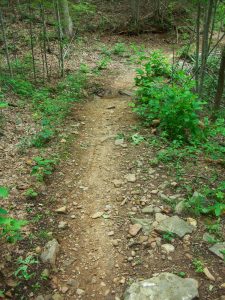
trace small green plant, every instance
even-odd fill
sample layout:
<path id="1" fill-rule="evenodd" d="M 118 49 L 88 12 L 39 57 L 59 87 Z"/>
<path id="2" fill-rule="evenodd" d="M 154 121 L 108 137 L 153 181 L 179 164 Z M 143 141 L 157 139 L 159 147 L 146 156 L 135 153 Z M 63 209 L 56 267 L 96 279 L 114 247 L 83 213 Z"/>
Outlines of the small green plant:
<path id="1" fill-rule="evenodd" d="M 182 278 L 185 278 L 187 274 L 186 273 L 181 271 L 181 272 L 174 273 L 176 274 L 176 275 Z"/>
<path id="2" fill-rule="evenodd" d="M 37 148 L 40 148 L 46 145 L 51 140 L 54 135 L 54 131 L 50 129 L 46 128 L 43 128 L 42 130 L 35 135 L 33 137 L 31 140 L 31 145 Z"/>
<path id="3" fill-rule="evenodd" d="M 195 272 L 198 273 L 203 273 L 204 271 L 204 264 L 201 260 L 197 259 L 194 259 L 192 262 L 195 269 Z"/>
<path id="4" fill-rule="evenodd" d="M 132 143 L 135 145 L 137 145 L 144 141 L 146 139 L 144 137 L 137 133 L 135 135 L 134 133 L 131 137 Z"/>
<path id="5" fill-rule="evenodd" d="M 220 251 L 220 252 L 223 256 L 224 262 L 225 260 L 225 249 L 221 250 Z"/>
<path id="6" fill-rule="evenodd" d="M 220 219 L 217 219 L 216 222 L 209 224 L 206 225 L 206 228 L 208 232 L 214 234 L 218 237 L 220 237 L 222 233 L 222 228 L 221 224 Z"/>
<path id="7" fill-rule="evenodd" d="M 29 188 L 29 190 L 28 188 L 24 194 L 27 198 L 35 198 L 39 195 L 38 194 L 33 188 Z"/>
<path id="8" fill-rule="evenodd" d="M 4 291 L 2 290 L 0 290 L 0 297 L 5 298 Z"/>
<path id="9" fill-rule="evenodd" d="M 96 67 L 97 71 L 101 71 L 102 70 L 107 69 L 108 65 L 109 64 L 111 59 L 108 57 L 104 57 L 100 60 L 98 61 L 100 62 L 98 62 Z"/>
<path id="10" fill-rule="evenodd" d="M 14 275 L 20 279 L 27 280 L 31 279 L 35 274 L 35 272 L 31 272 L 30 269 L 32 265 L 37 264 L 38 264 L 38 260 L 32 256 L 30 255 L 23 260 L 22 258 L 19 258 L 17 262 L 19 266 L 17 270 L 14 273 Z"/>
<path id="11" fill-rule="evenodd" d="M 177 236 L 172 232 L 168 231 L 164 233 L 163 233 L 162 237 L 165 241 L 170 242 Z"/>
<path id="12" fill-rule="evenodd" d="M 54 159 L 45 159 L 42 157 L 36 157 L 34 158 L 35 166 L 33 166 L 31 173 L 32 176 L 35 176 L 38 181 L 44 181 L 44 179 L 47 175 L 51 175 L 54 169 L 55 163 L 56 165 L 56 160 Z"/>
<path id="13" fill-rule="evenodd" d="M 115 140 L 118 140 L 125 139 L 125 134 L 123 133 L 117 133 L 115 137 Z"/>
<path id="14" fill-rule="evenodd" d="M 123 56 L 126 52 L 127 51 L 126 46 L 124 43 L 116 43 L 112 50 L 112 53 L 119 56 Z"/>
<path id="15" fill-rule="evenodd" d="M 4 209 L 0 207 L 0 238 L 6 238 L 6 241 L 10 243 L 14 243 L 17 241 L 22 239 L 21 234 L 21 228 L 27 224 L 29 222 L 22 220 L 18 220 L 11 218 L 7 217 L 8 212 Z M 2 186 L 0 188 L 0 199 L 3 198 L 7 198 L 9 194 L 9 192 L 7 188 Z"/>
<path id="16" fill-rule="evenodd" d="M 38 282 L 32 285 L 32 289 L 35 291 L 39 290 L 41 287 L 40 283 Z"/>
<path id="17" fill-rule="evenodd" d="M 197 215 L 204 214 L 215 215 L 213 216 L 220 217 L 225 211 L 225 183 L 223 180 L 218 186 L 218 187 L 214 189 L 210 189 L 209 187 L 205 187 L 203 191 L 203 193 L 194 193 L 194 195 L 187 200 L 186 205 L 187 209 Z"/>

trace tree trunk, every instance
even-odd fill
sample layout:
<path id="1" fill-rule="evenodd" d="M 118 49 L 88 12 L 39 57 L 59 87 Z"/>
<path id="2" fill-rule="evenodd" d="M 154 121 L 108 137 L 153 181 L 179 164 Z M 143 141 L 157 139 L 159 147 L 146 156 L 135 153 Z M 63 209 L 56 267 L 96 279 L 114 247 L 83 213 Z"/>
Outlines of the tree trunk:
<path id="1" fill-rule="evenodd" d="M 72 19 L 71 19 L 69 10 L 68 1 L 66 0 L 59 0 L 60 12 L 62 24 L 63 30 L 64 35 L 69 38 L 71 38 L 73 35 L 73 26 Z"/>
<path id="2" fill-rule="evenodd" d="M 225 82 L 225 47 L 224 45 L 222 51 L 221 56 L 221 60 L 219 74 L 218 81 L 217 90 L 214 101 L 214 119 L 216 115 L 220 108 L 223 95 Z"/>
<path id="3" fill-rule="evenodd" d="M 140 0 L 131 0 L 131 5 L 132 17 L 132 21 L 136 28 L 137 26 L 138 28 L 139 20 L 139 14 Z"/>
<path id="4" fill-rule="evenodd" d="M 206 7 L 204 25 L 204 29 L 202 45 L 202 57 L 201 61 L 200 78 L 199 92 L 200 96 L 202 95 L 204 80 L 205 76 L 205 72 L 207 61 L 208 56 L 209 52 L 209 31 L 212 17 L 214 0 L 209 0 L 209 3 L 206 3 Z"/>

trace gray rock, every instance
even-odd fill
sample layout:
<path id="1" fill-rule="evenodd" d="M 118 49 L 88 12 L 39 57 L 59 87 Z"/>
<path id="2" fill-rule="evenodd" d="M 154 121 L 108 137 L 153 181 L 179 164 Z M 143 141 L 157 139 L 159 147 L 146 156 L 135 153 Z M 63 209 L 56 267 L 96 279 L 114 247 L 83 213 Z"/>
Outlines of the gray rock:
<path id="1" fill-rule="evenodd" d="M 185 204 L 185 200 L 183 200 L 179 202 L 175 207 L 175 213 L 180 214 L 182 214 L 185 210 L 186 209 Z"/>
<path id="2" fill-rule="evenodd" d="M 151 204 L 150 206 L 148 206 L 142 209 L 142 212 L 146 214 L 150 214 L 154 212 L 154 208 Z"/>
<path id="3" fill-rule="evenodd" d="M 145 234 L 149 234 L 151 232 L 152 228 L 153 219 L 147 218 L 149 219 L 145 218 L 145 219 L 132 218 L 131 221 L 134 224 L 138 224 L 142 226 L 142 230 Z"/>
<path id="4" fill-rule="evenodd" d="M 185 234 L 190 233 L 194 230 L 194 226 L 191 225 L 186 222 L 177 216 L 171 216 L 173 217 L 169 217 L 164 220 L 163 220 L 157 225 L 156 225 L 155 229 L 161 232 L 165 232 L 169 231 L 172 232 L 180 237 L 183 237 Z"/>
<path id="5" fill-rule="evenodd" d="M 64 221 L 60 221 L 58 227 L 60 229 L 64 229 L 68 227 L 68 223 Z"/>
<path id="6" fill-rule="evenodd" d="M 122 180 L 118 180 L 116 179 L 112 181 L 115 187 L 118 188 L 122 186 L 123 185 L 123 181 Z"/>
<path id="7" fill-rule="evenodd" d="M 115 141 L 115 145 L 118 146 L 119 146 L 123 145 L 124 141 L 124 139 L 116 139 Z"/>
<path id="8" fill-rule="evenodd" d="M 64 298 L 64 297 L 57 293 L 56 293 L 52 296 L 52 300 L 63 300 Z"/>
<path id="9" fill-rule="evenodd" d="M 36 297 L 35 300 L 45 300 L 44 296 L 40 295 Z"/>
<path id="10" fill-rule="evenodd" d="M 168 254 L 175 251 L 175 247 L 171 244 L 164 244 L 160 247 Z"/>
<path id="11" fill-rule="evenodd" d="M 190 300 L 194 299 L 199 296 L 198 293 L 198 283 L 196 280 L 189 278 L 183 279 L 173 274 L 169 273 L 161 273 L 159 276 L 146 280 L 139 282 L 133 283 L 126 291 L 124 296 L 124 300 Z"/>
<path id="12" fill-rule="evenodd" d="M 219 257 L 223 259 L 224 259 L 225 253 L 225 242 L 221 243 L 214 244 L 212 247 L 209 248 L 210 251 Z M 220 252 L 223 251 L 224 251 L 224 254 Z"/>
<path id="13" fill-rule="evenodd" d="M 156 212 L 155 217 L 156 222 L 160 222 L 169 218 L 167 215 L 161 213 L 157 213 Z"/>
<path id="14" fill-rule="evenodd" d="M 56 258 L 56 256 L 59 250 L 59 244 L 57 240 L 56 239 L 52 239 L 54 240 L 49 241 L 45 246 L 43 251 L 40 257 L 41 257 L 41 260 L 46 263 L 50 263 L 53 267 L 55 266 Z"/>
<path id="15" fill-rule="evenodd" d="M 128 174 L 124 176 L 127 181 L 130 182 L 134 183 L 136 180 L 136 175 L 134 174 Z"/>

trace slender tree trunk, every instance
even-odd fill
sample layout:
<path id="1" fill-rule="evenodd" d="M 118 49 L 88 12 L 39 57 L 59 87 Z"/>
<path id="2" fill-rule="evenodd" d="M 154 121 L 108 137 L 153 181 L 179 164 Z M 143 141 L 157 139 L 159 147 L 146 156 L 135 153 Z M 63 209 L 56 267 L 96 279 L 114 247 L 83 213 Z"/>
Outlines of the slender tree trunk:
<path id="1" fill-rule="evenodd" d="M 218 112 L 220 108 L 223 95 L 225 82 L 225 47 L 224 45 L 222 51 L 221 56 L 221 60 L 219 74 L 218 81 L 217 90 L 214 101 L 214 118 L 216 117 L 216 113 Z"/>
<path id="2" fill-rule="evenodd" d="M 29 24 L 30 40 L 31 49 L 32 59 L 33 73 L 34 79 L 36 82 L 36 68 L 35 63 L 34 46 L 34 42 L 33 29 L 32 25 L 33 17 L 31 6 L 31 0 L 29 0 L 29 6 L 30 20 Z"/>
<path id="3" fill-rule="evenodd" d="M 206 3 L 205 14 L 204 29 L 202 47 L 202 55 L 200 73 L 200 79 L 199 92 L 200 96 L 202 95 L 203 85 L 204 84 L 205 72 L 207 61 L 209 50 L 209 30 L 211 22 L 213 9 L 214 0 L 209 0 L 209 3 Z"/>
<path id="4" fill-rule="evenodd" d="M 6 36 L 4 24 L 4 22 L 1 10 L 0 11 L 0 21 L 3 37 L 5 48 L 6 57 L 9 71 L 11 78 L 13 75 L 12 68 L 11 66 L 9 54 L 8 50 L 8 46 Z"/>
<path id="5" fill-rule="evenodd" d="M 43 37 L 42 35 L 43 41 L 43 52 L 45 64 L 45 66 L 47 78 L 49 77 L 48 63 L 47 58 L 47 51 L 46 40 L 47 40 L 46 38 L 47 34 L 45 18 L 45 13 L 44 8 L 42 2 L 40 5 L 40 9 L 42 22 Z"/>
<path id="6" fill-rule="evenodd" d="M 63 47 L 62 34 L 61 23 L 59 9 L 59 4 L 58 0 L 54 0 L 55 9 L 57 22 L 58 42 L 59 40 L 59 65 L 60 73 L 61 77 L 64 77 L 64 62 Z"/>
<path id="7" fill-rule="evenodd" d="M 199 91 L 199 59 L 200 41 L 200 30 L 201 20 L 200 22 L 201 14 L 201 7 L 200 0 L 198 2 L 197 16 L 196 25 L 196 56 L 195 61 L 196 59 L 195 68 L 195 72 L 196 90 L 197 94 Z"/>
<path id="8" fill-rule="evenodd" d="M 73 25 L 69 10 L 68 1 L 69 0 L 59 0 L 59 4 L 61 20 L 63 31 L 64 35 L 69 38 L 71 38 L 73 35 Z"/>
<path id="9" fill-rule="evenodd" d="M 136 28 L 138 28 L 139 22 L 139 18 L 140 12 L 139 14 L 140 4 L 140 0 L 131 0 L 131 5 L 132 17 L 132 21 Z"/>

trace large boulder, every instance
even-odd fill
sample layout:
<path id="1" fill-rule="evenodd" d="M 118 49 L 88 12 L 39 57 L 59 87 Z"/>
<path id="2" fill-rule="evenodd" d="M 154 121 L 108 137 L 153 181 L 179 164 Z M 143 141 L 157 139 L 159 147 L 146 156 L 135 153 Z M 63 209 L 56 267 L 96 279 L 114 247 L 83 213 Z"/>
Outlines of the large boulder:
<path id="1" fill-rule="evenodd" d="M 161 273 L 159 276 L 146 280 L 134 283 L 127 289 L 124 296 L 124 300 L 190 300 L 198 298 L 199 294 L 198 293 L 198 282 L 194 279 L 188 278 L 184 279 L 170 273 Z"/>

